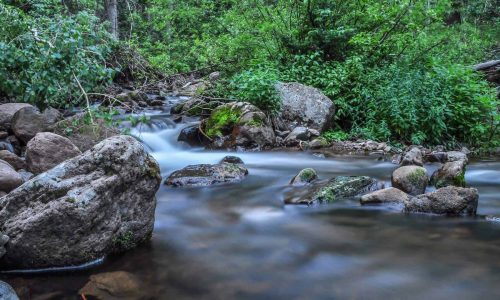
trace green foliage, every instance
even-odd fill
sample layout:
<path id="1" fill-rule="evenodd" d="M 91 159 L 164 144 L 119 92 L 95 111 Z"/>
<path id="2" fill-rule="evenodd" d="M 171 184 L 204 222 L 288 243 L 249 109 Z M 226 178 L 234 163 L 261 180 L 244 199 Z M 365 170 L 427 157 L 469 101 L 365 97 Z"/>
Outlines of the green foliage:
<path id="1" fill-rule="evenodd" d="M 337 131 L 329 130 L 322 133 L 322 137 L 329 143 L 333 142 L 344 141 L 349 139 L 349 134 L 343 131 Z"/>
<path id="2" fill-rule="evenodd" d="M 42 106 L 67 107 L 80 103 L 82 92 L 77 82 L 77 78 L 85 90 L 94 91 L 111 81 L 114 71 L 106 66 L 106 57 L 110 54 L 112 45 L 108 36 L 104 29 L 98 22 L 98 18 L 86 12 L 81 12 L 71 16 L 50 10 L 52 1 L 43 1 L 37 5 L 33 4 L 29 13 L 8 5 L 0 4 L 0 62 L 0 91 L 17 101 L 28 102 Z"/>
<path id="3" fill-rule="evenodd" d="M 212 114 L 205 124 L 205 128 L 207 136 L 212 138 L 217 137 L 222 137 L 227 131 L 229 129 L 238 122 L 241 116 L 241 112 L 235 109 L 225 106 L 216 109 Z"/>

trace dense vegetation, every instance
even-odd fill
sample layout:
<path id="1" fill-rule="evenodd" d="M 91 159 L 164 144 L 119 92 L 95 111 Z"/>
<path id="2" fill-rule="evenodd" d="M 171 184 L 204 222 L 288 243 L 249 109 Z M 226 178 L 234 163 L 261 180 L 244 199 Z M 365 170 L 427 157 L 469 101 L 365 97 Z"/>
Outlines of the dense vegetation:
<path id="1" fill-rule="evenodd" d="M 335 126 L 326 136 L 333 139 L 368 138 L 383 141 L 433 145 L 437 144 L 481 146 L 498 146 L 498 102 L 495 91 L 480 75 L 472 71 L 471 65 L 495 57 L 499 38 L 500 9 L 493 0 L 364 0 L 356 1 L 334 0 L 238 0 L 211 1 L 207 0 L 137 0 L 119 1 L 119 43 L 105 31 L 107 1 L 0 0 L 0 93 L 15 99 L 44 105 L 65 106 L 80 104 L 81 90 L 96 91 L 108 85 L 115 74 L 121 71 L 120 64 L 112 63 L 119 48 L 132 47 L 145 57 L 151 65 L 166 74 L 195 72 L 205 75 L 214 70 L 222 71 L 220 84 L 206 92 L 213 96 L 250 101 L 270 113 L 276 112 L 280 105 L 273 86 L 278 81 L 296 81 L 319 88 L 334 101 L 337 107 Z"/>

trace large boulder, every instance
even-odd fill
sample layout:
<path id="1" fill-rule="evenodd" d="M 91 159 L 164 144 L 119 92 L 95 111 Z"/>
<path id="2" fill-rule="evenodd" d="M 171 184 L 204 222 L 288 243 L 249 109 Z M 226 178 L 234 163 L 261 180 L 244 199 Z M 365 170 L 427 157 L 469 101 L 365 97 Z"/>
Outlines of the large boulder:
<path id="1" fill-rule="evenodd" d="M 42 114 L 34 107 L 26 107 L 21 109 L 15 113 L 12 119 L 12 129 L 16 137 L 20 139 L 22 142 L 26 143 L 34 137 L 37 133 L 42 132 L 53 131 L 55 123 L 62 119 L 62 115 L 57 110 L 50 108 L 46 109 Z"/>
<path id="2" fill-rule="evenodd" d="M 316 203 L 324 203 L 331 202 L 342 199 L 350 199 L 375 190 L 379 189 L 380 187 L 379 183 L 374 179 L 366 176 L 339 176 L 333 178 L 326 182 L 320 182 L 311 186 L 307 189 L 302 194 L 295 191 L 293 195 L 285 199 L 285 204 L 303 204 L 310 205 Z"/>
<path id="3" fill-rule="evenodd" d="M 25 160 L 13 153 L 7 150 L 0 150 L 0 160 L 6 161 L 8 163 L 12 166 L 15 170 L 26 169 L 26 165 Z"/>
<path id="4" fill-rule="evenodd" d="M 220 163 L 222 164 L 209 165 L 211 164 L 191 165 L 174 172 L 166 179 L 165 184 L 172 187 L 193 186 L 208 186 L 216 184 L 240 182 L 248 175 L 248 170 L 244 167 L 238 164 L 228 163 Z"/>
<path id="5" fill-rule="evenodd" d="M 392 175 L 392 183 L 393 187 L 397 188 L 411 195 L 416 195 L 423 194 L 427 186 L 429 179 L 426 169 L 422 167 L 418 166 L 404 166 L 395 170 Z"/>
<path id="6" fill-rule="evenodd" d="M 38 174 L 47 171 L 60 163 L 81 154 L 80 150 L 68 139 L 53 133 L 47 132 L 41 132 L 28 142 L 26 149 L 26 161 L 29 171 L 35 174 Z"/>
<path id="7" fill-rule="evenodd" d="M 5 300 L 19 300 L 19 298 L 13 288 L 8 284 L 6 282 L 0 281 L 0 299 Z"/>
<path id="8" fill-rule="evenodd" d="M 297 83 L 280 83 L 276 85 L 276 89 L 281 99 L 282 107 L 280 118 L 286 123 L 289 131 L 298 126 L 312 128 L 321 132 L 329 128 L 333 119 L 335 112 L 335 108 L 333 102 L 318 89 Z"/>
<path id="9" fill-rule="evenodd" d="M 209 118 L 204 121 L 202 125 L 203 130 L 208 137 L 212 140 L 211 147 L 216 148 L 223 148 L 233 149 L 239 147 L 247 149 L 261 149 L 270 147 L 274 145 L 277 140 L 271 125 L 266 116 L 263 112 L 253 105 L 245 102 L 234 102 L 220 106 L 213 111 Z"/>
<path id="10" fill-rule="evenodd" d="M 391 188 L 382 189 L 362 196 L 360 200 L 362 205 L 372 204 L 391 203 L 402 203 L 409 200 L 410 196 L 404 192 L 394 187 L 389 187 Z"/>
<path id="11" fill-rule="evenodd" d="M 141 143 L 129 136 L 117 136 L 105 140 L 83 154 L 71 159 L 32 179 L 6 196 L 0 199 L 0 231 L 11 239 L 6 246 L 7 253 L 0 259 L 0 269 L 7 269 L 59 267 L 86 263 L 115 252 L 123 252 L 150 238 L 153 229 L 155 205 L 155 194 L 161 182 L 159 167 L 155 160 L 147 153 Z"/>
<path id="12" fill-rule="evenodd" d="M 8 193 L 20 186 L 24 182 L 20 174 L 18 174 L 12 166 L 8 163 L 6 161 L 0 160 L 0 191 L 7 193 Z"/>
<path id="13" fill-rule="evenodd" d="M 466 162 L 463 160 L 454 161 L 448 162 L 444 164 L 437 170 L 433 174 L 431 178 L 432 184 L 437 188 L 441 188 L 447 186 L 452 186 L 465 187 L 465 178 Z"/>
<path id="14" fill-rule="evenodd" d="M 415 212 L 439 214 L 458 215 L 466 214 L 467 215 L 476 215 L 479 196 L 477 190 L 472 188 L 468 188 L 452 187 L 450 186 L 442 188 L 430 193 L 421 195 L 414 197 L 407 201 L 405 201 L 405 205 L 404 212 Z"/>
<path id="15" fill-rule="evenodd" d="M 94 123 L 90 122 L 88 115 L 81 113 L 58 122 L 54 127 L 54 132 L 62 136 L 67 138 L 83 152 L 88 150 L 100 142 L 110 137 L 120 135 L 120 131 L 114 127 L 110 126 L 102 119 L 93 119 Z"/>
<path id="16" fill-rule="evenodd" d="M 11 121 L 15 113 L 21 109 L 27 107 L 33 107 L 29 104 L 23 103 L 8 103 L 0 105 L 0 131 L 8 131 L 11 127 Z"/>

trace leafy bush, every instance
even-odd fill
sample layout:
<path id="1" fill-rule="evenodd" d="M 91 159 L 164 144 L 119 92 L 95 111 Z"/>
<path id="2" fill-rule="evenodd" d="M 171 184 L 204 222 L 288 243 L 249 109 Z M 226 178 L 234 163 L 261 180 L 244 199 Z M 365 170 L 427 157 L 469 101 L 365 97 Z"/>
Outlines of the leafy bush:
<path id="1" fill-rule="evenodd" d="M 82 93 L 77 81 L 78 80 L 86 91 L 95 91 L 112 80 L 114 70 L 106 66 L 106 58 L 112 50 L 112 42 L 104 29 L 98 22 L 98 18 L 86 12 L 81 12 L 73 16 L 59 14 L 52 16 L 45 14 L 39 16 L 40 10 L 35 10 L 34 16 L 8 5 L 0 4 L 0 61 L 0 92 L 19 101 L 28 102 L 42 106 L 66 107 L 80 103 Z"/>
<path id="2" fill-rule="evenodd" d="M 322 134 L 322 137 L 328 142 L 333 142 L 344 141 L 349 139 L 349 134 L 343 131 L 338 131 L 328 130 Z"/>

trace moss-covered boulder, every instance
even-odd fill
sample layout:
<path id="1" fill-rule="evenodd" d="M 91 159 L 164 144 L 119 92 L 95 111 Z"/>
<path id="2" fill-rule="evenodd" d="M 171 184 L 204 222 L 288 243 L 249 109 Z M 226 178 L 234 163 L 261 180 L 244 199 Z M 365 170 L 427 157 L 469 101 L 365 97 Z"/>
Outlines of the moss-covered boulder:
<path id="1" fill-rule="evenodd" d="M 375 179 L 365 176 L 339 176 L 331 179 L 326 182 L 320 182 L 312 186 L 300 195 L 293 195 L 285 199 L 285 204 L 304 204 L 308 205 L 316 203 L 327 203 L 342 199 L 348 199 L 355 198 L 369 192 L 379 189 L 381 187 Z"/>
<path id="2" fill-rule="evenodd" d="M 427 194 L 416 196 L 405 202 L 404 211 L 411 213 L 415 212 L 420 213 L 428 213 L 454 215 L 475 215 L 477 210 L 479 195 L 477 190 L 472 188 L 465 188 L 448 186 Z"/>
<path id="3" fill-rule="evenodd" d="M 238 182 L 244 179 L 248 174 L 248 170 L 241 165 L 229 163 L 222 163 L 213 165 L 208 164 L 192 165 L 186 167 L 180 170 L 174 172 L 166 179 L 165 184 L 168 186 L 176 187 L 193 186 L 209 186 L 217 184 Z"/>
<path id="4" fill-rule="evenodd" d="M 304 185 L 312 182 L 318 178 L 317 174 L 315 170 L 311 168 L 307 168 L 302 170 L 293 178 L 292 179 L 290 183 L 292 185 Z"/>
<path id="5" fill-rule="evenodd" d="M 209 118 L 203 122 L 202 127 L 205 133 L 212 141 L 211 146 L 214 148 L 222 148 L 233 149 L 239 147 L 247 149 L 261 149 L 270 147 L 274 145 L 276 141 L 275 135 L 271 125 L 264 113 L 256 107 L 248 103 L 242 102 L 234 102 L 220 106 L 213 110 Z"/>
<path id="6" fill-rule="evenodd" d="M 431 182 L 436 188 L 440 188 L 448 186 L 452 186 L 463 187 L 466 185 L 465 180 L 466 162 L 463 160 L 459 160 L 457 161 L 447 162 L 440 168 L 434 172 L 431 178 Z"/>
<path id="7" fill-rule="evenodd" d="M 392 175 L 392 183 L 393 187 L 397 188 L 411 195 L 418 195 L 424 193 L 428 183 L 429 179 L 426 169 L 422 167 L 418 166 L 404 166 L 395 170 Z"/>

